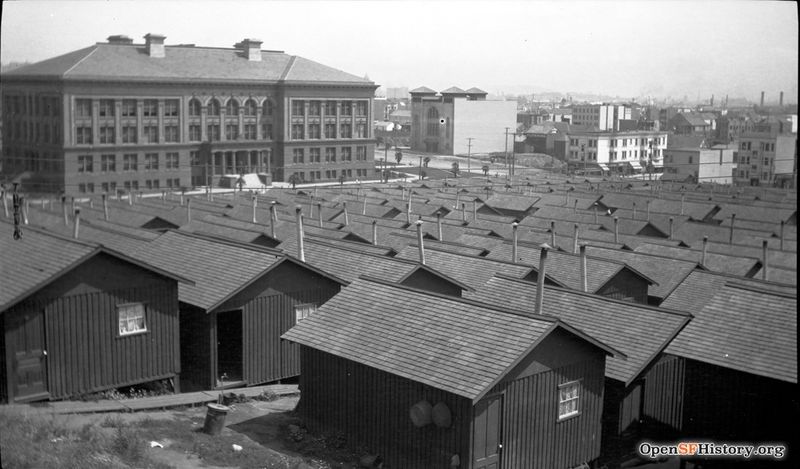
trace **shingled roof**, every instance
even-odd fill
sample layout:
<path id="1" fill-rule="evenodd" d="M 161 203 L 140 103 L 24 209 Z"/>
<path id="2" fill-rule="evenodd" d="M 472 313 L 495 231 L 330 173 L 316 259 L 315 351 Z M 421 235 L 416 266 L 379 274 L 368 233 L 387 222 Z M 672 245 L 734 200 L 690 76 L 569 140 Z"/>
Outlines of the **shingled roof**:
<path id="1" fill-rule="evenodd" d="M 95 244 L 71 239 L 28 226 L 23 227 L 23 236 L 17 240 L 13 239 L 14 226 L 6 221 L 0 221 L 0 249 L 3 267 L 0 271 L 0 313 L 68 272 L 90 258 L 102 252 L 181 282 L 188 281 L 183 277 L 170 273 L 176 266 L 162 270 L 152 264 L 148 264 L 119 252 Z"/>
<path id="2" fill-rule="evenodd" d="M 543 313 L 557 317 L 625 354 L 628 358 L 611 357 L 606 360 L 606 376 L 629 384 L 670 341 L 691 318 L 689 314 L 653 307 L 547 286 L 543 296 Z M 533 311 L 537 289 L 535 284 L 499 275 L 492 278 L 481 290 L 464 294 L 467 298 L 527 311 Z"/>
<path id="3" fill-rule="evenodd" d="M 192 285 L 181 284 L 179 288 L 179 299 L 183 302 L 210 311 L 268 272 L 284 262 L 298 263 L 313 271 L 341 283 L 338 278 L 295 260 L 278 252 L 234 242 L 226 242 L 184 232 L 168 231 L 157 239 L 130 252 L 131 256 L 165 269 L 180 268 L 182 273 L 195 283 Z"/>
<path id="4" fill-rule="evenodd" d="M 59 78 L 63 80 L 115 80 L 145 82 L 161 81 L 222 82 L 264 83 L 297 82 L 331 83 L 362 86 L 376 86 L 371 81 L 304 58 L 276 51 L 261 51 L 261 61 L 252 61 L 243 57 L 240 50 L 232 48 L 222 48 L 183 46 L 165 46 L 165 55 L 161 58 L 149 56 L 144 45 L 98 43 L 89 47 L 27 66 L 21 67 L 4 74 L 3 79 L 35 77 Z"/>
<path id="5" fill-rule="evenodd" d="M 713 292 L 703 307 L 693 312 L 695 318 L 672 342 L 664 352 L 748 373 L 797 384 L 797 294 L 783 294 L 756 288 L 731 280 Z"/>
<path id="6" fill-rule="evenodd" d="M 360 279 L 341 291 L 314 314 L 285 333 L 282 338 L 461 396 L 476 402 L 517 363 L 554 330 L 562 328 L 609 353 L 617 352 L 559 320 L 544 316 L 532 317 L 484 304 L 431 294 L 365 279 Z"/>

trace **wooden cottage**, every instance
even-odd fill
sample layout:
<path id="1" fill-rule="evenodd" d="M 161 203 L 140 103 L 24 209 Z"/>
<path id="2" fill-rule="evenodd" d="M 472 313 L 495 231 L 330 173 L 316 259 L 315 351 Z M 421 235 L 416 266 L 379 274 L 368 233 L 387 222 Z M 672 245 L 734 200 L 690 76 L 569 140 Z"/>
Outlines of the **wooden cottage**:
<path id="1" fill-rule="evenodd" d="M 437 467 L 547 469 L 571 468 L 597 458 L 600 452 L 600 424 L 603 394 L 603 372 L 606 354 L 623 355 L 558 319 L 440 295 L 363 277 L 348 286 L 315 313 L 284 334 L 283 338 L 301 345 L 302 374 L 300 380 L 302 395 L 298 409 L 310 424 L 344 432 L 351 441 L 366 445 L 394 468 L 433 468 Z"/>
<path id="2" fill-rule="evenodd" d="M 3 257 L 0 278 L 0 398 L 8 403 L 67 398 L 112 388 L 177 377 L 181 371 L 180 362 L 178 312 L 178 282 L 188 282 L 181 277 L 98 245 L 73 240 L 28 226 L 24 226 L 22 239 L 13 239 L 13 225 L 0 221 L 0 251 Z"/>
<path id="3" fill-rule="evenodd" d="M 335 277 L 280 252 L 254 246 L 175 231 L 168 231 L 156 240 L 130 254 L 159 266 L 179 267 L 183 275 L 192 280 L 194 285 L 180 285 L 180 314 L 181 381 L 183 389 L 210 389 L 222 387 L 254 385 L 296 376 L 300 373 L 299 348 L 280 340 L 280 336 L 294 325 L 297 319 L 304 317 L 337 293 L 344 282 Z"/>
<path id="4" fill-rule="evenodd" d="M 644 384 L 643 376 L 671 340 L 690 322 L 691 314 L 649 306 L 548 286 L 543 296 L 543 311 L 568 323 L 625 354 L 626 359 L 611 357 L 606 360 L 601 462 L 619 461 L 635 454 L 636 428 L 643 415 L 641 407 Z M 538 287 L 526 281 L 498 274 L 476 293 L 468 293 L 465 297 L 492 304 L 504 304 L 512 308 L 532 310 Z M 556 257 L 552 264 L 558 263 Z"/>
<path id="5" fill-rule="evenodd" d="M 647 383 L 643 397 L 643 416 L 648 424 L 643 436 L 670 438 L 702 437 L 709 439 L 761 442 L 768 441 L 786 442 L 792 447 L 797 443 L 796 432 L 789 431 L 800 416 L 797 382 L 797 306 L 796 287 L 700 271 L 695 271 L 663 304 L 669 307 L 693 311 L 695 318 L 665 349 L 645 376 Z"/>

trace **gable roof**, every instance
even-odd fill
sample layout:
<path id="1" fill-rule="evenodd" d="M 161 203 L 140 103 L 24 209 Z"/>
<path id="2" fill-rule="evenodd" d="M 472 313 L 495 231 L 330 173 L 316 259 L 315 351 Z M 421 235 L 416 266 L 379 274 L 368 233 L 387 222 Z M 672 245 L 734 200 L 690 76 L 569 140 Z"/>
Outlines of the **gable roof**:
<path id="1" fill-rule="evenodd" d="M 199 307 L 209 312 L 253 282 L 285 261 L 300 263 L 279 252 L 244 244 L 212 239 L 179 231 L 168 231 L 156 240 L 133 250 L 130 255 L 166 269 L 179 267 L 188 278 L 193 281 L 194 285 L 179 285 L 179 301 Z M 303 266 L 334 281 L 341 283 L 338 278 L 309 266 Z"/>
<path id="2" fill-rule="evenodd" d="M 162 269 L 126 255 L 95 244 L 71 239 L 28 226 L 23 227 L 22 239 L 14 240 L 12 234 L 14 230 L 13 225 L 5 221 L 0 221 L 0 250 L 3 254 L 0 275 L 0 312 L 7 309 L 97 254 L 104 253 L 185 284 L 190 283 L 186 278 L 170 273 L 170 269 Z"/>
<path id="3" fill-rule="evenodd" d="M 559 327 L 563 328 L 609 353 L 618 353 L 559 320 L 544 316 L 530 317 L 484 304 L 432 294 L 362 278 L 354 282 L 326 303 L 314 314 L 285 333 L 282 338 L 461 396 L 476 402 L 543 339 Z"/>
<path id="4" fill-rule="evenodd" d="M 161 58 L 149 57 L 143 45 L 129 45 L 98 43 L 89 47 L 14 70 L 4 74 L 4 78 L 27 77 L 46 77 L 67 80 L 117 80 L 147 82 L 162 80 L 177 81 L 278 83 L 289 82 L 335 83 L 348 85 L 375 86 L 371 81 L 304 58 L 275 51 L 261 51 L 261 61 L 251 61 L 242 56 L 240 50 L 224 48 L 177 46 L 165 46 L 165 56 Z"/>
<path id="5" fill-rule="evenodd" d="M 702 265 L 710 270 L 720 272 L 741 276 L 750 276 L 757 272 L 761 265 L 761 261 L 756 258 L 742 256 L 721 254 L 714 252 L 706 252 L 705 261 Z M 679 259 L 700 264 L 702 260 L 702 251 L 693 250 L 685 248 L 651 244 L 642 244 L 634 249 L 635 252 L 640 252 L 659 255 L 675 259 Z"/>
<path id="6" fill-rule="evenodd" d="M 664 351 L 668 353 L 748 373 L 797 384 L 797 294 L 782 294 L 746 286 L 733 280 L 727 282 L 713 293 L 703 307 L 694 312 L 695 319 L 680 333 Z"/>
<path id="7" fill-rule="evenodd" d="M 627 358 L 609 357 L 606 362 L 606 376 L 630 384 L 691 318 L 689 314 L 558 288 L 547 286 L 543 296 L 543 312 L 558 318 L 622 352 Z M 516 309 L 532 311 L 538 285 L 501 275 L 494 277 L 481 289 L 473 293 L 465 293 L 465 297 L 492 304 L 499 304 Z"/>
<path id="8" fill-rule="evenodd" d="M 549 257 L 545 270 L 546 277 L 566 288 L 577 290 L 581 289 L 580 266 L 580 255 L 550 250 Z M 587 255 L 587 290 L 591 293 L 595 292 L 623 270 L 628 270 L 651 285 L 658 283 L 646 275 L 620 261 L 598 258 Z M 518 243 L 517 250 L 517 261 L 533 267 L 529 270 L 538 272 L 541 250 L 537 247 Z M 513 244 L 506 242 L 491 251 L 487 258 L 510 260 L 513 249 Z"/>

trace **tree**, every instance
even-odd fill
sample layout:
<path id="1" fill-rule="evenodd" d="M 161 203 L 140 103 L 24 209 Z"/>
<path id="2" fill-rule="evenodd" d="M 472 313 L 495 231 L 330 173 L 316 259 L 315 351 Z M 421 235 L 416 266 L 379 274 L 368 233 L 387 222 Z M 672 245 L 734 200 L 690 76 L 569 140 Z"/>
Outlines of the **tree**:
<path id="1" fill-rule="evenodd" d="M 452 165 L 452 171 L 455 176 L 458 177 L 459 171 L 459 166 L 458 162 L 453 162 Z"/>
<path id="2" fill-rule="evenodd" d="M 431 158 L 426 156 L 423 161 L 424 167 L 426 167 L 427 168 L 429 163 L 431 160 Z"/>
<path id="3" fill-rule="evenodd" d="M 484 171 L 485 176 L 488 176 L 488 173 L 490 169 L 489 165 L 483 165 L 482 168 L 483 173 Z"/>
<path id="4" fill-rule="evenodd" d="M 401 164 L 400 163 L 402 159 L 402 152 L 398 151 L 395 153 L 395 157 L 397 164 Z"/>

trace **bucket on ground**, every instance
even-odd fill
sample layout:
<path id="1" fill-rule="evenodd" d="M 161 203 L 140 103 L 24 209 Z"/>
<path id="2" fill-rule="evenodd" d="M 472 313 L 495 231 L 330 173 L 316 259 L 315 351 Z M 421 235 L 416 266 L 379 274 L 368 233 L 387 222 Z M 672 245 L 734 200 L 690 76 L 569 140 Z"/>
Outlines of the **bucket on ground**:
<path id="1" fill-rule="evenodd" d="M 207 406 L 207 413 L 204 424 L 203 431 L 210 435 L 216 435 L 220 433 L 224 427 L 226 415 L 230 409 L 229 407 L 222 405 L 213 403 L 209 403 Z"/>

